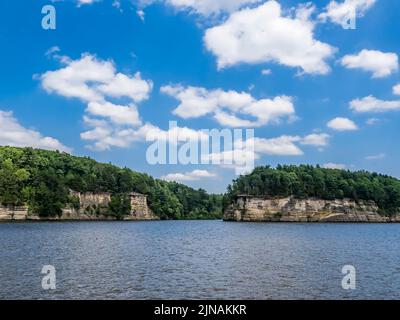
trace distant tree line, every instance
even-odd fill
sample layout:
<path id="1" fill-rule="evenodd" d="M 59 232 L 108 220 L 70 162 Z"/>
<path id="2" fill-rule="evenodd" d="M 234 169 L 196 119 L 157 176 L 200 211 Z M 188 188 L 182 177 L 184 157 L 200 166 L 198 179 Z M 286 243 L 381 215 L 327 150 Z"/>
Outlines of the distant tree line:
<path id="1" fill-rule="evenodd" d="M 70 190 L 81 192 L 108 192 L 112 194 L 109 209 L 109 214 L 119 217 L 130 212 L 130 206 L 127 195 L 131 192 L 137 192 L 147 195 L 149 207 L 162 219 L 197 219 L 220 218 L 222 213 L 222 196 L 209 194 L 202 189 L 196 190 L 182 184 L 155 179 L 146 174 L 135 172 L 127 168 L 119 168 L 111 164 L 99 163 L 87 157 L 78 157 L 56 151 L 50 151 L 30 148 L 0 147 L 0 204 L 8 206 L 28 205 L 30 210 L 43 216 L 60 215 L 63 208 L 67 205 L 74 207 L 79 207 L 79 200 L 70 195 Z"/>
<path id="2" fill-rule="evenodd" d="M 293 196 L 299 198 L 315 197 L 328 200 L 348 198 L 356 201 L 363 200 L 374 200 L 380 209 L 380 213 L 384 215 L 391 215 L 399 213 L 400 203 L 400 182 L 398 179 L 385 175 L 363 171 L 351 172 L 353 171 L 334 169 L 326 169 L 318 166 L 304 165 L 297 166 L 289 165 L 280 165 L 275 168 L 268 166 L 263 166 L 255 168 L 252 173 L 240 177 L 233 181 L 233 184 L 229 186 L 223 200 L 223 206 L 225 207 L 234 200 L 237 195 L 242 194 L 265 197 L 282 197 Z"/>

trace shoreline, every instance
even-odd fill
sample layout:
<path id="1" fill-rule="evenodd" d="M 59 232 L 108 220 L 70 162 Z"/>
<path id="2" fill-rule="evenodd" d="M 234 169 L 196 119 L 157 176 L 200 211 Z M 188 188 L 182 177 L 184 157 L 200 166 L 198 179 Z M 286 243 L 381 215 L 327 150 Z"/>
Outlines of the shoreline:
<path id="1" fill-rule="evenodd" d="M 229 223 L 239 223 L 248 224 L 252 223 L 263 224 L 399 224 L 400 221 L 337 221 L 248 221 L 244 221 L 226 220 L 222 219 L 193 219 L 159 220 L 127 220 L 105 219 L 42 219 L 10 220 L 0 220 L 0 224 L 25 223 L 37 223 L 76 222 L 118 222 L 150 222 L 162 222 L 191 221 L 195 222 L 204 221 L 217 221 Z"/>
<path id="2" fill-rule="evenodd" d="M 227 220 L 223 220 L 224 222 L 233 223 L 255 223 L 276 224 L 396 224 L 400 223 L 400 221 L 243 221 Z"/>
<path id="3" fill-rule="evenodd" d="M 166 220 L 157 219 L 151 220 L 147 219 L 139 220 L 131 220 L 103 219 L 24 219 L 26 220 L 20 219 L 13 219 L 5 220 L 7 219 L 0 220 L 0 224 L 7 223 L 32 223 L 39 222 L 37 223 L 46 222 L 51 222 L 49 223 L 58 222 L 125 222 L 156 222 L 185 221 L 223 221 L 222 217 L 219 219 L 180 219 L 172 220 L 174 219 Z"/>

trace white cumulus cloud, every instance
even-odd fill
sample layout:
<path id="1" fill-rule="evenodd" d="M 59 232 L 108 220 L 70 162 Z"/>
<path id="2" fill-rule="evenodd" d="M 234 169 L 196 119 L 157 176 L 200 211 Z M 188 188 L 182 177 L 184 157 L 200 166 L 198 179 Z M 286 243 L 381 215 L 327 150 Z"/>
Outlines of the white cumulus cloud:
<path id="1" fill-rule="evenodd" d="M 393 87 L 393 94 L 398 95 L 400 95 L 400 83 L 396 85 Z"/>
<path id="2" fill-rule="evenodd" d="M 256 153 L 268 155 L 279 156 L 296 156 L 303 155 L 303 151 L 294 143 L 302 140 L 296 136 L 288 136 L 284 135 L 279 137 L 266 139 L 264 138 L 254 138 L 254 148 Z"/>
<path id="3" fill-rule="evenodd" d="M 191 181 L 200 180 L 206 178 L 211 178 L 216 176 L 217 175 L 206 170 L 201 170 L 197 169 L 190 172 L 182 173 L 171 173 L 163 176 L 160 178 L 169 181 L 174 181 L 178 182 L 187 181 Z"/>
<path id="4" fill-rule="evenodd" d="M 237 10 L 245 6 L 261 2 L 263 0 L 165 0 L 165 3 L 174 7 L 178 9 L 184 10 L 188 10 L 192 12 L 206 16 L 217 14 L 223 12 L 229 13 Z"/>
<path id="5" fill-rule="evenodd" d="M 113 123 L 124 125 L 124 124 L 128 125 L 137 126 L 141 124 L 141 122 L 137 108 L 135 105 L 130 106 L 126 106 L 118 105 L 108 102 L 97 102 L 89 102 L 88 106 L 86 110 L 89 113 L 94 116 L 108 117 Z"/>
<path id="6" fill-rule="evenodd" d="M 330 169 L 346 169 L 347 166 L 345 164 L 331 163 L 325 163 L 323 166 L 323 168 Z"/>
<path id="7" fill-rule="evenodd" d="M 326 7 L 324 12 L 319 15 L 319 18 L 323 21 L 329 20 L 334 23 L 342 25 L 346 21 L 351 18 L 363 17 L 367 10 L 371 8 L 375 4 L 376 0 L 345 0 L 341 2 L 334 1 L 330 1 Z"/>
<path id="8" fill-rule="evenodd" d="M 56 150 L 68 152 L 71 152 L 71 149 L 62 144 L 61 142 L 56 139 L 52 137 L 44 136 L 37 131 L 23 127 L 13 115 L 13 113 L 9 111 L 4 111 L 0 110 L 0 145 L 12 146 L 19 147 L 30 147 L 51 150 Z"/>
<path id="9" fill-rule="evenodd" d="M 364 49 L 357 54 L 344 56 L 341 60 L 341 64 L 345 67 L 349 69 L 360 69 L 366 71 L 371 72 L 373 78 L 381 78 L 386 77 L 390 75 L 398 70 L 398 58 L 397 54 L 393 53 L 385 53 L 380 51 L 374 50 L 368 50 Z"/>
<path id="10" fill-rule="evenodd" d="M 101 1 L 99 0 L 77 0 L 78 6 L 85 5 L 93 4 L 94 2 Z"/>
<path id="11" fill-rule="evenodd" d="M 375 113 L 380 112 L 395 111 L 400 110 L 400 100 L 380 100 L 375 97 L 370 95 L 361 99 L 355 99 L 350 102 L 350 108 L 355 111 L 360 113 L 375 112 Z"/>
<path id="12" fill-rule="evenodd" d="M 106 97 L 121 98 L 126 97 L 138 102 L 147 99 L 149 94 L 152 89 L 152 82 L 141 79 L 140 73 L 136 73 L 133 77 L 120 73 L 117 73 L 113 61 L 108 61 L 98 60 L 95 56 L 88 54 L 84 54 L 80 59 L 72 60 L 68 58 L 64 59 L 65 67 L 54 71 L 49 71 L 41 75 L 42 85 L 45 90 L 50 93 L 56 93 L 65 97 L 78 98 L 86 102 L 93 101 L 103 101 Z"/>
<path id="13" fill-rule="evenodd" d="M 261 99 L 257 100 L 248 93 L 233 91 L 234 90 L 226 91 L 220 89 L 210 90 L 200 87 L 183 87 L 179 85 L 172 86 L 168 85 L 161 88 L 161 92 L 169 95 L 177 99 L 180 103 L 172 113 L 185 119 L 192 118 L 196 118 L 211 114 L 218 123 L 224 126 L 233 127 L 246 127 L 255 126 L 255 127 L 278 122 L 283 118 L 289 118 L 295 116 L 295 110 L 292 102 L 292 98 L 287 96 L 278 96 L 271 99 Z"/>
<path id="14" fill-rule="evenodd" d="M 80 59 L 74 60 L 64 56 L 60 61 L 64 66 L 57 70 L 44 72 L 40 77 L 43 88 L 49 93 L 54 93 L 67 98 L 76 98 L 88 104 L 85 110 L 84 123 L 91 128 L 80 135 L 83 140 L 93 142 L 88 147 L 94 150 L 106 150 L 112 147 L 128 147 L 132 141 L 138 140 L 141 135 L 139 128 L 142 124 L 136 103 L 147 100 L 154 84 L 149 80 L 143 80 L 139 72 L 132 76 L 118 72 L 113 62 L 108 60 L 101 60 L 90 54 L 83 54 Z M 114 102 L 117 98 L 121 103 Z"/>
<path id="15" fill-rule="evenodd" d="M 331 120 L 327 123 L 327 126 L 332 129 L 338 131 L 353 131 L 358 129 L 358 126 L 351 120 L 347 118 L 339 117 L 338 117 Z"/>
<path id="16" fill-rule="evenodd" d="M 273 72 L 269 69 L 263 69 L 262 71 L 261 69 L 261 74 L 264 75 L 269 75 Z"/>
<path id="17" fill-rule="evenodd" d="M 206 30 L 204 41 L 207 48 L 217 57 L 218 67 L 221 69 L 241 63 L 248 63 L 252 64 L 268 62 L 275 62 L 286 66 L 300 68 L 304 73 L 317 74 L 326 74 L 331 70 L 326 61 L 337 51 L 330 45 L 317 40 L 314 36 L 314 23 L 308 18 L 314 7 L 300 7 L 295 16 L 284 15 L 280 5 L 277 1 L 271 0 L 255 8 L 248 8 L 235 12 L 223 23 Z"/>
<path id="18" fill-rule="evenodd" d="M 313 133 L 306 136 L 301 139 L 301 144 L 306 145 L 308 145 L 320 147 L 324 147 L 328 145 L 329 145 L 329 143 L 330 135 L 323 133 Z"/>
<path id="19" fill-rule="evenodd" d="M 254 138 L 254 149 L 256 153 L 261 154 L 277 156 L 296 156 L 303 155 L 304 153 L 297 144 L 312 146 L 317 147 L 324 147 L 329 145 L 329 141 L 330 135 L 323 133 L 313 133 L 315 134 L 310 134 L 303 137 L 299 136 L 284 135 L 274 138 Z"/>
<path id="20" fill-rule="evenodd" d="M 214 161 L 224 167 L 234 169 L 243 164 L 254 163 L 254 161 L 259 159 L 263 156 L 288 156 L 293 157 L 305 155 L 303 151 L 298 145 L 307 145 L 320 148 L 329 145 L 329 135 L 322 133 L 317 134 L 311 134 L 303 137 L 299 136 L 283 135 L 271 138 L 266 138 L 256 137 L 247 139 L 241 144 L 235 144 L 233 150 L 217 152 L 207 155 L 202 156 L 202 160 Z M 232 165 L 228 165 L 227 163 L 232 163 Z"/>

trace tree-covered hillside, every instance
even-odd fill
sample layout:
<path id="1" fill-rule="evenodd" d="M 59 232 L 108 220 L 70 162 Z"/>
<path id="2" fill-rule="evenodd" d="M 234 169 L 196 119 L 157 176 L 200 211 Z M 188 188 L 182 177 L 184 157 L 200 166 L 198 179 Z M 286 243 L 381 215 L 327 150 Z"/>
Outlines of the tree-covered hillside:
<path id="1" fill-rule="evenodd" d="M 162 219 L 195 219 L 218 218 L 222 216 L 222 208 L 231 203 L 238 194 L 266 197 L 294 196 L 300 198 L 315 197 L 329 200 L 347 198 L 357 200 L 373 200 L 378 204 L 382 214 L 389 215 L 400 213 L 400 180 L 389 176 L 362 171 L 354 172 L 343 170 L 327 169 L 305 165 L 298 166 L 258 167 L 250 174 L 237 178 L 229 188 L 222 201 L 222 195 L 208 195 L 204 189 L 197 190 L 176 182 L 168 182 L 153 178 L 146 174 L 135 172 L 127 168 L 119 168 L 110 164 L 99 163 L 87 157 L 76 157 L 66 153 L 28 148 L 0 147 L 0 203 L 7 206 L 28 205 L 31 211 L 44 216 L 60 214 L 65 205 L 77 206 L 76 199 L 70 196 L 69 189 L 80 192 L 108 192 L 112 194 L 112 201 L 110 205 L 110 214 L 118 215 L 127 212 L 126 195 L 131 192 L 139 192 L 147 195 L 150 208 Z"/>
<path id="2" fill-rule="evenodd" d="M 331 169 L 325 169 L 318 166 L 314 167 L 309 165 L 303 165 L 299 166 L 278 166 L 276 169 L 269 166 L 258 167 L 250 174 L 240 177 L 233 181 L 232 185 L 228 187 L 228 191 L 224 198 L 224 207 L 228 204 L 232 202 L 236 195 L 243 194 L 266 197 L 293 196 L 300 198 L 315 197 L 328 200 L 348 198 L 356 200 L 373 200 L 378 204 L 381 214 L 393 215 L 399 212 L 400 204 L 400 180 L 389 176 L 375 173 L 371 173 L 363 171 L 353 172 L 345 170 Z"/>
<path id="3" fill-rule="evenodd" d="M 110 208 L 117 214 L 119 210 L 126 210 L 125 195 L 131 192 L 139 192 L 147 195 L 150 208 L 162 219 L 194 219 L 217 218 L 222 215 L 220 195 L 209 195 L 203 189 L 196 190 L 182 184 L 155 179 L 146 174 L 135 172 L 127 168 L 119 168 L 110 164 L 99 163 L 89 158 L 72 156 L 66 153 L 28 148 L 0 147 L 0 204 L 10 206 L 27 204 L 31 211 L 44 216 L 60 214 L 63 207 L 67 204 L 76 206 L 76 199 L 69 196 L 69 189 L 81 192 L 110 192 L 113 196 Z"/>

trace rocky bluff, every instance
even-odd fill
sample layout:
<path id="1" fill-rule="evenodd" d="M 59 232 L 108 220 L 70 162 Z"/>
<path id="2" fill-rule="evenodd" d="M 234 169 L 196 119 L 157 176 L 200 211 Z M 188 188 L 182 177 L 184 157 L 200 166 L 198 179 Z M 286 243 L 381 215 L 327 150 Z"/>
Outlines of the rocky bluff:
<path id="1" fill-rule="evenodd" d="M 70 195 L 79 199 L 79 208 L 70 206 L 63 209 L 61 216 L 49 217 L 41 217 L 30 212 L 26 206 L 8 207 L 0 206 L 0 221 L 3 220 L 115 220 L 116 218 L 107 214 L 107 209 L 111 199 L 111 193 L 82 193 L 71 191 Z M 147 196 L 139 193 L 129 193 L 131 208 L 130 214 L 123 217 L 123 220 L 158 220 L 158 219 L 147 205 Z"/>
<path id="2" fill-rule="evenodd" d="M 239 221 L 280 222 L 400 222 L 400 216 L 394 216 L 391 217 L 378 215 L 379 208 L 374 201 L 356 201 L 349 199 L 345 199 L 325 200 L 314 198 L 299 199 L 294 197 L 276 198 L 268 198 L 254 197 L 246 195 L 239 195 L 231 205 L 225 210 L 223 219 L 226 221 Z"/>

